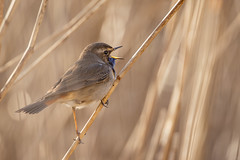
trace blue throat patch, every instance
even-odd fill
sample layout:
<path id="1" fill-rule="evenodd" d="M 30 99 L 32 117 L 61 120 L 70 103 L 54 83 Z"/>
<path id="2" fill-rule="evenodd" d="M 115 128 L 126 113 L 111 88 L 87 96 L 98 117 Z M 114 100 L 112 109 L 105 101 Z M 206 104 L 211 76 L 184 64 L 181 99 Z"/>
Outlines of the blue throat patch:
<path id="1" fill-rule="evenodd" d="M 114 70 L 115 64 L 115 60 L 117 59 L 111 58 L 109 56 L 108 61 L 109 59 L 109 63 L 111 66 L 115 76 L 116 76 L 115 69 Z"/>
<path id="2" fill-rule="evenodd" d="M 115 64 L 115 60 L 117 59 L 111 58 L 109 56 L 108 61 L 109 59 L 109 63 L 112 67 L 114 70 Z"/>

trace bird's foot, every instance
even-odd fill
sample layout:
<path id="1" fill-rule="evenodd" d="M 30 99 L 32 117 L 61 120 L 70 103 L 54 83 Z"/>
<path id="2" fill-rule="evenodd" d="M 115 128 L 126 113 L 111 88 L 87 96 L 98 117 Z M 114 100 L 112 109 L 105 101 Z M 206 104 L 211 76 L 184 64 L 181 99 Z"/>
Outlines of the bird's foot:
<path id="1" fill-rule="evenodd" d="M 77 138 L 72 139 L 75 141 L 78 141 L 80 145 L 82 143 L 83 144 L 80 138 L 80 132 L 77 130 L 76 132 Z"/>
<path id="2" fill-rule="evenodd" d="M 108 108 L 109 100 L 105 101 L 107 102 L 105 104 L 101 99 L 101 103 L 104 107 Z"/>
<path id="3" fill-rule="evenodd" d="M 77 131 L 77 137 L 72 140 L 77 141 L 78 141 L 79 144 L 84 144 L 80 138 L 80 133 L 81 132 Z"/>
<path id="4" fill-rule="evenodd" d="M 79 144 L 84 144 L 80 138 L 81 137 L 78 137 L 73 139 L 74 141 L 78 141 Z"/>

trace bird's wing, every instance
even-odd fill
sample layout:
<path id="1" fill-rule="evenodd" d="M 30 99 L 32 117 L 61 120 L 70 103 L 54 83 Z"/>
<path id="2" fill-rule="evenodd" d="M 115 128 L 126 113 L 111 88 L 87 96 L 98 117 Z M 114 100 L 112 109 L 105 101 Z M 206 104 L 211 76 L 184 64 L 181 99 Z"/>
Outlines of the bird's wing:
<path id="1" fill-rule="evenodd" d="M 79 64 L 78 61 L 75 65 L 70 68 L 54 86 L 54 87 L 49 91 L 51 95 L 56 95 L 64 93 L 71 91 L 74 91 L 82 89 L 82 88 L 90 86 L 96 84 L 101 83 L 108 80 L 109 79 L 109 75 L 112 71 L 110 66 L 104 63 L 95 63 L 86 65 L 82 64 L 83 65 L 77 65 Z"/>

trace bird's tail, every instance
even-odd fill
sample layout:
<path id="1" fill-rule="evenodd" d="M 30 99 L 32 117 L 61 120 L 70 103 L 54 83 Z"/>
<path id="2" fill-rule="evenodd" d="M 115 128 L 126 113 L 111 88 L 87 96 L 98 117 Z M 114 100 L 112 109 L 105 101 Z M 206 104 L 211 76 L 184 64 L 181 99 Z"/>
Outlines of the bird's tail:
<path id="1" fill-rule="evenodd" d="M 22 112 L 30 114 L 34 114 L 38 113 L 44 109 L 49 105 L 53 103 L 48 103 L 50 102 L 45 99 L 42 100 L 40 100 L 36 102 L 26 106 L 16 111 L 17 112 L 19 113 Z"/>

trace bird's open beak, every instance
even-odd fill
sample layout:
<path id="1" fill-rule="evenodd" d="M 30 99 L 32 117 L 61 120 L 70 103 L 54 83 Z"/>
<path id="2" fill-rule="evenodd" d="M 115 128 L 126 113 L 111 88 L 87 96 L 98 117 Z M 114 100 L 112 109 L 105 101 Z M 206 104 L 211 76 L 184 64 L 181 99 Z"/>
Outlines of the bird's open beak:
<path id="1" fill-rule="evenodd" d="M 111 56 L 111 58 L 123 60 L 125 59 L 121 57 Z M 114 51 L 122 47 L 123 46 L 117 46 L 119 47 L 115 47 L 114 50 Z"/>
<path id="2" fill-rule="evenodd" d="M 125 59 L 121 57 L 111 56 L 111 58 L 123 60 Z"/>
<path id="3" fill-rule="evenodd" d="M 115 47 L 114 50 L 121 48 L 123 46 L 117 46 L 119 47 Z"/>

